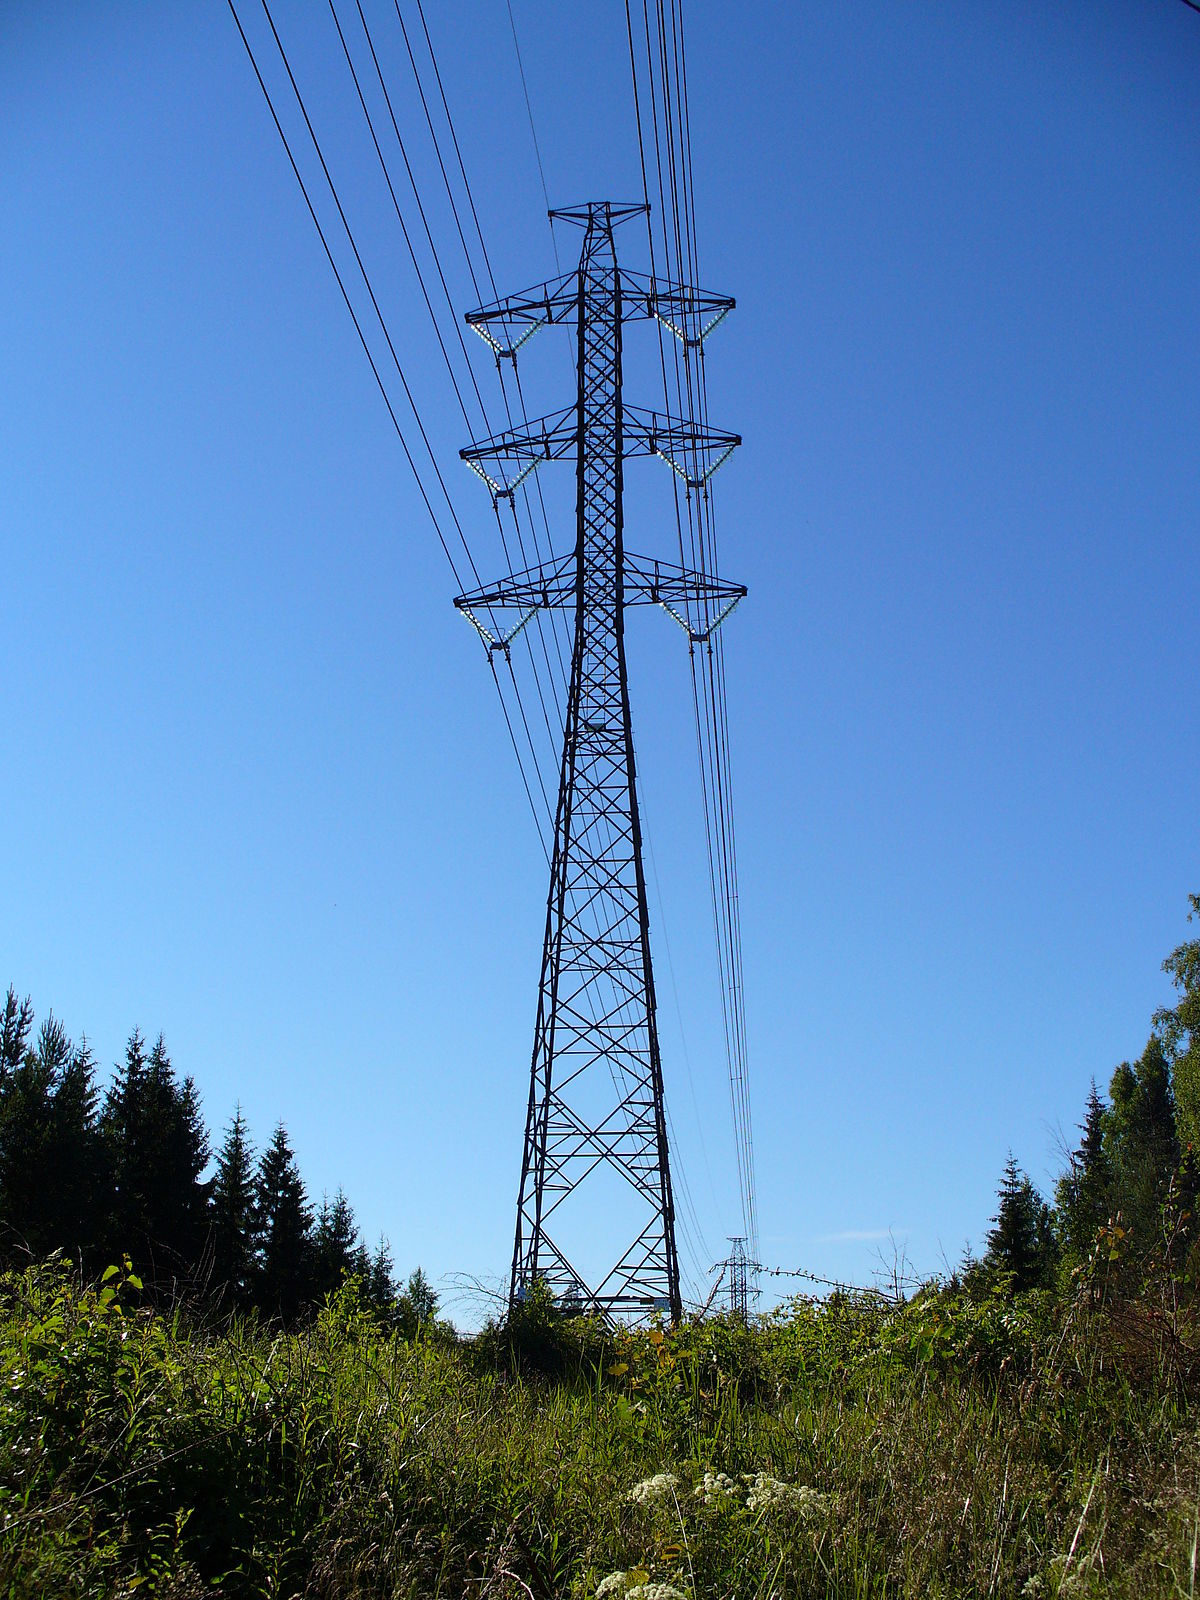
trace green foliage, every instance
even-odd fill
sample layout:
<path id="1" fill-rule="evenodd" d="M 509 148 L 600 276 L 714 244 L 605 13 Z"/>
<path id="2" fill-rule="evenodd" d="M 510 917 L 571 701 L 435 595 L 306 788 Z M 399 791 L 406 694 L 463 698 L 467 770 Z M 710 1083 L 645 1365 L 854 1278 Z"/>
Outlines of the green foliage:
<path id="1" fill-rule="evenodd" d="M 1106 1144 L 1115 1178 L 1115 1189 L 1124 1225 L 1141 1251 L 1151 1248 L 1158 1234 L 1160 1211 L 1181 1162 L 1169 1063 L 1160 1038 L 1152 1036 L 1137 1063 L 1122 1063 L 1114 1072 L 1110 1088 L 1110 1105 L 1106 1128 Z"/>
<path id="2" fill-rule="evenodd" d="M 359 1239 L 354 1213 L 343 1190 L 339 1188 L 332 1204 L 324 1197 L 312 1241 L 311 1292 L 319 1300 L 336 1291 L 346 1276 L 356 1272 L 361 1277 L 369 1276 L 370 1264 L 357 1257 Z"/>
<path id="3" fill-rule="evenodd" d="M 1069 1168 L 1056 1185 L 1056 1230 L 1063 1256 L 1071 1268 L 1077 1267 L 1091 1256 L 1100 1229 L 1110 1222 L 1118 1209 L 1116 1176 L 1106 1141 L 1107 1114 L 1093 1078 L 1090 1089 L 1080 1145 L 1072 1155 Z"/>
<path id="4" fill-rule="evenodd" d="M 1155 1027 L 1171 1066 L 1180 1140 L 1200 1153 L 1200 942 L 1199 938 L 1181 943 L 1163 963 L 1164 970 L 1171 976 L 1180 997 L 1174 1008 L 1162 1008 L 1155 1016 Z M 1200 919 L 1200 895 L 1190 895 L 1189 921 Z"/>
<path id="5" fill-rule="evenodd" d="M 392 1315 L 396 1297 L 396 1289 L 393 1260 L 387 1239 L 381 1235 L 374 1254 L 370 1259 L 366 1272 L 362 1275 L 371 1305 L 382 1319 L 387 1319 Z"/>
<path id="6" fill-rule="evenodd" d="M 101 1104 L 94 1058 L 84 1038 L 75 1048 L 53 1013 L 46 1017 L 33 1042 L 34 1008 L 9 988 L 0 1013 L 0 1267 L 23 1264 L 63 1251 L 93 1272 L 128 1248 L 146 1274 L 150 1292 L 169 1302 L 182 1290 L 224 1312 L 253 1310 L 290 1322 L 310 1317 L 348 1275 L 360 1278 L 378 1315 L 416 1328 L 434 1316 L 427 1303 L 433 1291 L 418 1274 L 419 1293 L 410 1306 L 397 1292 L 391 1255 L 384 1242 L 373 1259 L 357 1229 L 352 1208 L 342 1189 L 325 1205 L 315 1229 L 295 1157 L 282 1126 L 256 1166 L 249 1130 L 239 1107 L 226 1131 L 209 1180 L 210 1142 L 193 1078 L 176 1076 L 161 1034 L 151 1049 L 135 1028 Z"/>
<path id="7" fill-rule="evenodd" d="M 8 989 L 0 1029 L 0 1259 L 37 1258 L 64 1244 L 92 1256 L 100 1235 L 106 1172 L 97 1126 L 97 1094 L 94 1081 L 94 1062 L 85 1040 L 76 1050 L 53 1013 L 41 1024 L 35 1048 L 28 1045 L 34 1015 L 29 1000 L 19 1003 L 12 988 Z"/>
<path id="8" fill-rule="evenodd" d="M 313 1261 L 312 1214 L 300 1174 L 284 1125 L 280 1123 L 261 1159 L 256 1182 L 256 1225 L 258 1244 L 257 1291 L 258 1301 L 272 1314 L 293 1319 L 310 1294 Z"/>
<path id="9" fill-rule="evenodd" d="M 256 1190 L 253 1166 L 253 1153 L 248 1130 L 239 1105 L 219 1151 L 211 1198 L 210 1231 L 215 1283 L 218 1289 L 226 1288 L 235 1306 L 245 1309 L 253 1302 L 257 1229 Z"/>
<path id="10" fill-rule="evenodd" d="M 589 1381 L 593 1371 L 599 1369 L 611 1347 L 607 1327 L 596 1319 L 582 1317 L 560 1308 L 548 1284 L 541 1278 L 535 1280 L 524 1299 L 509 1309 L 503 1317 L 488 1321 L 480 1337 L 479 1350 L 486 1365 L 510 1372 L 560 1379 L 584 1375 Z"/>
<path id="11" fill-rule="evenodd" d="M 45 1595 L 284 1596 L 534 1597 L 591 1600 L 605 1579 L 613 1596 L 650 1580 L 694 1600 L 722 1597 L 1134 1594 L 1153 1600 L 1187 1590 L 1198 1455 L 1189 1385 L 1166 1384 L 1144 1350 L 1169 1334 L 1145 1306 L 1136 1325 L 1096 1312 L 1088 1299 L 930 1285 L 906 1302 L 865 1294 L 804 1301 L 749 1326 L 734 1318 L 607 1334 L 535 1297 L 528 1322 L 552 1328 L 564 1378 L 515 1371 L 506 1346 L 484 1336 L 469 1346 L 403 1337 L 383 1327 L 360 1280 L 347 1278 L 308 1327 L 286 1335 L 237 1318 L 216 1336 L 146 1304 L 126 1264 L 89 1290 L 62 1261 L 0 1281 L 0 1592 L 24 1600 Z"/>
<path id="12" fill-rule="evenodd" d="M 128 1041 L 125 1060 L 106 1096 L 100 1127 L 108 1147 L 114 1180 L 110 1243 L 114 1249 L 130 1249 L 145 1263 L 153 1263 L 156 1277 L 164 1288 L 188 1276 L 199 1259 L 207 1237 L 209 1185 L 200 1178 L 210 1159 L 210 1148 L 193 1079 L 178 1080 L 160 1035 L 147 1058 L 143 1037 L 136 1029 Z"/>
<path id="13" fill-rule="evenodd" d="M 1048 1285 L 1052 1274 L 1056 1255 L 1050 1210 L 1010 1153 L 998 1192 L 998 1210 L 988 1235 L 984 1269 L 997 1276 L 1013 1294 Z"/>
<path id="14" fill-rule="evenodd" d="M 397 1294 L 393 1288 L 390 1304 L 383 1307 L 391 1323 L 405 1338 L 413 1339 L 434 1331 L 439 1301 L 438 1297 L 419 1265 L 410 1275 L 403 1290 Z M 377 1306 L 381 1303 L 382 1287 L 378 1282 L 379 1260 L 378 1256 L 371 1277 L 372 1299 Z M 390 1260 L 388 1266 L 390 1278 Z"/>
<path id="15" fill-rule="evenodd" d="M 544 1284 L 468 1344 L 437 1320 L 437 1297 L 419 1267 L 398 1291 L 387 1241 L 368 1254 L 342 1191 L 314 1219 L 282 1124 L 257 1165 L 239 1110 L 225 1136 L 211 1187 L 203 1180 L 209 1146 L 194 1085 L 135 1032 L 99 1115 L 93 1059 L 49 1016 L 32 1044 L 33 1010 L 9 991 L 0 1019 L 0 1211 L 10 1260 L 78 1243 L 84 1272 L 61 1257 L 0 1279 L 0 1595 L 77 1596 L 453 1596 L 651 1600 L 804 1596 L 1171 1595 L 1195 1593 L 1200 1466 L 1200 1249 L 1195 1222 L 1200 940 L 1167 958 L 1180 1002 L 1161 1013 L 1141 1058 L 1116 1068 L 1106 1106 L 1093 1083 L 1077 1148 L 1048 1208 L 1010 1154 L 983 1260 L 906 1298 L 858 1290 L 796 1301 L 767 1319 L 710 1318 L 675 1329 L 616 1330 L 558 1307 Z M 168 1291 L 206 1258 L 236 1313 L 218 1324 Z M 125 1249 L 156 1268 L 146 1291 Z M 94 1277 L 105 1228 L 115 1264 Z"/>

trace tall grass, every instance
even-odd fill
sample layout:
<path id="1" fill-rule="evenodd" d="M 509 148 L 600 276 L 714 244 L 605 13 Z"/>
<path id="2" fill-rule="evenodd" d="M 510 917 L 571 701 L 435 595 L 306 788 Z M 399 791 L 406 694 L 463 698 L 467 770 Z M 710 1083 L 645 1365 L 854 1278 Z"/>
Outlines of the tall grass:
<path id="1" fill-rule="evenodd" d="M 612 1335 L 535 1311 L 525 1325 L 466 1342 L 439 1335 L 411 1343 L 380 1330 L 349 1282 L 308 1329 L 287 1335 L 249 1320 L 208 1328 L 191 1315 L 140 1310 L 126 1273 L 96 1292 L 56 1263 L 0 1283 L 0 1594 L 21 1598 L 135 1595 L 482 1597 L 495 1600 L 681 1593 L 690 1600 L 766 1600 L 772 1596 L 1193 1595 L 1200 1483 L 1186 1343 L 1145 1308 L 1112 1312 L 1036 1296 L 1016 1305 L 932 1289 L 901 1306 L 868 1296 L 794 1307 L 749 1329 L 721 1318 L 677 1331 Z"/>

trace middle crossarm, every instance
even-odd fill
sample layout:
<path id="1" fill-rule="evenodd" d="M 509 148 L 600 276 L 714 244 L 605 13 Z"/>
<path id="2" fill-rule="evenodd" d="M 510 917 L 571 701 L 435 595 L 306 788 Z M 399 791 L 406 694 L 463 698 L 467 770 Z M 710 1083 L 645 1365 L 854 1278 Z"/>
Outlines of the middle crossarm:
<path id="1" fill-rule="evenodd" d="M 623 571 L 624 604 L 657 604 L 669 607 L 691 607 L 722 608 L 746 596 L 746 587 L 674 564 L 625 554 Z M 573 554 L 508 576 L 495 583 L 459 595 L 453 603 L 461 611 L 542 608 L 568 608 L 576 603 L 576 558 Z"/>
<path id="2" fill-rule="evenodd" d="M 739 435 L 634 407 L 625 407 L 623 413 L 623 457 L 656 456 L 665 461 L 692 489 L 700 489 L 741 442 Z M 483 478 L 495 495 L 510 496 L 517 484 L 536 463 L 569 457 L 577 450 L 578 428 L 575 407 L 559 412 L 461 449 L 459 456 Z M 512 484 L 496 480 L 482 463 L 506 461 L 523 465 L 523 470 Z"/>

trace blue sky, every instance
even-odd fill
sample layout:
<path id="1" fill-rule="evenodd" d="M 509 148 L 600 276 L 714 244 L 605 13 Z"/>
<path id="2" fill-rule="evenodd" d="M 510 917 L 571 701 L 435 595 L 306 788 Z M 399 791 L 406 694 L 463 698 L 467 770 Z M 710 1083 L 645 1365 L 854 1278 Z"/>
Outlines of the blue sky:
<path id="1" fill-rule="evenodd" d="M 719 479 L 722 568 L 752 591 L 726 632 L 762 1253 L 766 1263 L 864 1280 L 891 1232 L 921 1268 L 980 1244 L 1008 1147 L 1045 1187 L 1095 1076 L 1141 1049 L 1199 876 L 1197 699 L 1200 170 L 1200 18 L 1173 0 L 767 7 L 730 11 L 696 2 L 685 13 L 703 280 L 739 300 L 709 349 L 711 416 L 746 439 Z M 6 738 L 0 974 L 115 1062 L 133 1025 L 165 1039 L 219 1131 L 240 1099 L 260 1144 L 283 1117 L 314 1193 L 345 1184 L 369 1238 L 386 1231 L 399 1266 L 499 1280 L 509 1260 L 545 895 L 545 866 L 481 651 L 450 603 L 455 589 L 225 6 L 95 8 L 9 4 L 0 19 L 0 572 L 0 701 Z M 721 1255 L 738 1213 L 686 663 L 678 630 L 656 613 L 631 626 L 635 728 L 652 856 L 651 903 L 675 1149 L 705 1231 L 691 1275 Z M 401 343 L 403 359 L 485 577 L 502 569 L 485 494 L 456 459 L 465 438 L 325 8 L 280 2 L 276 18 Z M 426 8 L 498 284 L 516 290 L 552 271 L 551 242 L 505 5 Z M 640 192 L 622 7 L 513 1 L 551 202 Z M 627 538 L 638 552 L 671 554 L 655 463 L 628 470 Z M 567 353 L 548 336 L 521 369 L 533 413 L 569 403 Z M 386 5 L 371 7 L 408 127 L 419 116 Z M 652 403 L 656 355 L 629 334 L 626 396 Z M 570 543 L 570 482 L 549 489 L 560 549 Z M 448 245 L 446 267 L 462 310 L 474 294 Z"/>

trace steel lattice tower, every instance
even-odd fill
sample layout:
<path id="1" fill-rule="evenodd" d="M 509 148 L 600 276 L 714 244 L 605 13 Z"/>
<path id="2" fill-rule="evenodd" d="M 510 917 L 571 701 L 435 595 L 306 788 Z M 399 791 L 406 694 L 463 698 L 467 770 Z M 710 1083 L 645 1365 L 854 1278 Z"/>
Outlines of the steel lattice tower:
<path id="1" fill-rule="evenodd" d="M 731 1254 L 721 1266 L 723 1273 L 728 1275 L 727 1293 L 730 1312 L 744 1323 L 748 1322 L 750 1301 L 752 1296 L 750 1285 L 751 1273 L 760 1270 L 760 1264 L 750 1259 L 746 1251 L 746 1240 L 744 1236 L 730 1236 Z M 757 1296 L 757 1289 L 752 1293 Z"/>
<path id="2" fill-rule="evenodd" d="M 622 329 L 629 319 L 655 317 L 691 348 L 732 308 L 732 300 L 628 272 L 618 266 L 613 228 L 646 208 L 604 202 L 550 213 L 584 229 L 578 269 L 558 280 L 467 315 L 500 359 L 510 358 L 539 326 L 575 322 L 577 391 L 575 407 L 462 451 L 497 499 L 511 498 L 519 482 L 543 460 L 575 458 L 576 532 L 573 554 L 456 598 L 491 652 L 503 651 L 541 607 L 574 609 L 574 633 L 510 1290 L 514 1304 L 541 1278 L 561 1303 L 608 1316 L 660 1309 L 679 1319 L 681 1299 L 624 638 L 624 611 L 629 604 L 659 603 L 686 629 L 691 647 L 706 641 L 746 590 L 685 568 L 631 557 L 623 548 L 623 461 L 634 455 L 659 455 L 697 492 L 740 440 L 687 422 L 624 407 L 622 392 Z M 590 1285 L 576 1251 L 582 1213 L 593 1202 L 603 1203 L 616 1241 Z"/>

